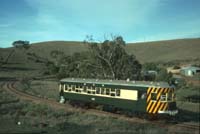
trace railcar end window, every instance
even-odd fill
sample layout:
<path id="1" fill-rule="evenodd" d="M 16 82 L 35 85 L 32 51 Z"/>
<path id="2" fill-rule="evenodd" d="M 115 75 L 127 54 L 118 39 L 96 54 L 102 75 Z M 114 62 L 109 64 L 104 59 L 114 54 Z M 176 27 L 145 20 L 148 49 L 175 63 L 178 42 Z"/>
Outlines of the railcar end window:
<path id="1" fill-rule="evenodd" d="M 151 93 L 151 100 L 156 101 L 157 99 L 157 93 Z"/>
<path id="2" fill-rule="evenodd" d="M 172 101 L 172 92 L 170 91 L 167 95 L 167 99 L 168 101 Z"/>
<path id="3" fill-rule="evenodd" d="M 161 96 L 160 100 L 162 101 L 166 101 L 166 94 L 161 94 Z"/>

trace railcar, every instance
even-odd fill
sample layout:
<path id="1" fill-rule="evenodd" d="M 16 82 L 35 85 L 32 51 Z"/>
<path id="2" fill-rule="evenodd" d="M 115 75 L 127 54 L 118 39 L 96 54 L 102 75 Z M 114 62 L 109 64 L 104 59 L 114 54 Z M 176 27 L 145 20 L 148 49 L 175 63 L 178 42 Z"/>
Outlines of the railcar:
<path id="1" fill-rule="evenodd" d="M 157 82 L 135 81 L 109 80 L 85 79 L 76 78 L 66 78 L 60 80 L 59 88 L 60 96 L 60 103 L 64 103 L 67 100 L 71 100 L 83 102 L 99 104 L 103 105 L 107 105 L 129 111 L 134 112 L 138 112 L 150 114 L 155 114 L 153 115 L 159 114 L 176 115 L 178 112 L 176 105 L 175 96 L 175 89 L 167 83 L 163 82 Z"/>

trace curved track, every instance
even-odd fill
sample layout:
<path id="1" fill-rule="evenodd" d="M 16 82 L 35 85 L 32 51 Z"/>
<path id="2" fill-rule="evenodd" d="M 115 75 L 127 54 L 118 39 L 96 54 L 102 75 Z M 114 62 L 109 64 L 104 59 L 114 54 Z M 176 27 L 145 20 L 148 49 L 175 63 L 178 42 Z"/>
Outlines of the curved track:
<path id="1" fill-rule="evenodd" d="M 127 117 L 123 115 L 116 114 L 104 111 L 97 110 L 93 109 L 87 109 L 87 110 L 80 108 L 75 108 L 68 104 L 61 104 L 55 100 L 53 99 L 47 99 L 39 97 L 25 93 L 21 91 L 17 90 L 16 85 L 17 81 L 10 81 L 6 82 L 3 82 L 0 86 L 2 88 L 11 94 L 15 95 L 17 97 L 22 100 L 29 101 L 30 101 L 37 104 L 45 104 L 55 109 L 62 109 L 69 112 L 80 112 L 85 113 L 92 114 L 100 116 L 107 116 L 116 118 L 124 120 L 131 122 L 138 123 L 143 123 L 141 124 L 149 123 L 165 128 L 175 127 L 176 128 L 182 128 L 185 130 L 192 130 L 199 131 L 200 127 L 199 125 L 193 124 L 180 123 L 176 124 L 169 124 L 162 122 L 158 121 L 149 121 L 145 120 L 135 117 Z"/>
<path id="2" fill-rule="evenodd" d="M 132 118 L 121 115 L 108 112 L 104 111 L 97 110 L 93 109 L 89 109 L 75 108 L 68 104 L 62 104 L 53 99 L 47 99 L 32 95 L 28 94 L 18 90 L 15 85 L 18 82 L 16 81 L 9 81 L 11 82 L 6 82 L 2 84 L 2 88 L 11 94 L 16 96 L 17 97 L 22 100 L 29 101 L 30 101 L 37 104 L 45 104 L 55 109 L 62 109 L 69 112 L 79 112 L 91 114 L 103 116 L 107 116 L 109 115 L 111 117 L 118 118 L 129 121 L 137 123 L 147 123 L 149 122 L 138 118 Z"/>

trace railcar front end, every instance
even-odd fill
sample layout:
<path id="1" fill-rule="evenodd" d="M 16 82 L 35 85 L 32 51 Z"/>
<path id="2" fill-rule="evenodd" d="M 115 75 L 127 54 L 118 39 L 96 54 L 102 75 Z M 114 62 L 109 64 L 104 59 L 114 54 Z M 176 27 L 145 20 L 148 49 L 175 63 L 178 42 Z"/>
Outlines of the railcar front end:
<path id="1" fill-rule="evenodd" d="M 160 87 L 149 87 L 147 91 L 147 103 L 146 112 L 150 114 L 161 114 L 176 115 L 178 112 L 176 105 L 174 89 L 175 88 L 169 87 L 164 88 Z"/>

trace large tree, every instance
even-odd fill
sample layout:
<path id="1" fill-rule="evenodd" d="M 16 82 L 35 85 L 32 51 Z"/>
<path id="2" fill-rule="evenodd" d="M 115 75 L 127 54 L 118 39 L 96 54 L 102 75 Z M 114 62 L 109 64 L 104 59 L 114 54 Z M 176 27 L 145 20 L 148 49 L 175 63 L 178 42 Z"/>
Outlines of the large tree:
<path id="1" fill-rule="evenodd" d="M 115 37 L 111 40 L 106 40 L 101 43 L 97 43 L 90 39 L 84 42 L 89 45 L 89 48 L 90 60 L 89 60 L 92 67 L 95 68 L 96 71 L 94 72 L 98 73 L 96 76 L 113 79 L 132 79 L 136 80 L 140 78 L 141 65 L 135 57 L 134 55 L 129 55 L 125 50 L 125 46 L 126 46 L 125 42 L 121 36 L 116 36 L 118 37 Z"/>

